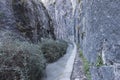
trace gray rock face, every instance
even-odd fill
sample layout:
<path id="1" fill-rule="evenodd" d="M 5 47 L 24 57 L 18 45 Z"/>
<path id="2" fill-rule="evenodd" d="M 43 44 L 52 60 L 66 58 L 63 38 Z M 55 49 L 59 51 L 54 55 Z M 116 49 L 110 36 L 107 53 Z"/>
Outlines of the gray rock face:
<path id="1" fill-rule="evenodd" d="M 46 7 L 48 11 L 54 22 L 55 28 L 55 33 L 57 38 L 66 40 L 67 38 L 68 40 L 68 37 L 74 34 L 74 21 L 73 23 L 74 18 L 73 13 L 73 9 L 71 0 L 42 0 L 42 1 Z"/>
<path id="2" fill-rule="evenodd" d="M 120 74 L 119 70 L 116 70 L 117 69 L 118 69 L 115 64 L 120 64 L 120 25 L 119 20 L 120 14 L 120 1 L 118 0 L 82 0 L 82 11 L 81 18 L 82 18 L 80 22 L 81 26 L 80 43 L 82 45 L 82 49 L 85 56 L 91 64 L 96 64 L 98 55 L 101 54 L 105 66 L 106 65 L 108 66 L 104 68 L 102 67 L 101 67 L 97 69 L 93 69 L 91 70 L 92 78 L 94 80 L 120 80 L 119 78 L 115 78 Z M 110 68 L 111 64 L 113 67 L 114 68 Z M 101 79 L 101 74 L 103 75 Z M 115 69 L 116 71 L 114 71 Z"/>
<path id="3" fill-rule="evenodd" d="M 114 80 L 115 77 L 113 72 L 114 70 L 115 69 L 111 66 L 104 66 L 99 68 L 95 67 L 91 68 L 91 76 L 92 80 Z"/>
<path id="4" fill-rule="evenodd" d="M 1 0 L 0 3 L 0 27 L 2 30 L 6 30 L 4 32 L 7 30 L 12 31 L 12 33 L 16 33 L 22 35 L 24 37 L 25 37 L 34 42 L 38 41 L 41 38 L 47 37 L 48 38 L 53 38 L 55 39 L 53 24 L 53 23 L 46 9 L 42 3 L 40 1 L 36 0 L 24 0 L 26 1 L 22 0 Z"/>

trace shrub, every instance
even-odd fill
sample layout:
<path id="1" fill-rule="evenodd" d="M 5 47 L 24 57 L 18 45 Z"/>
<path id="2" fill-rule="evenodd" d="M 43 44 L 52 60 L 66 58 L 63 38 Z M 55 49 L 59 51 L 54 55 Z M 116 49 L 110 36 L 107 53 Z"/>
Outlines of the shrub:
<path id="1" fill-rule="evenodd" d="M 48 63 L 49 62 L 50 63 L 55 61 L 59 59 L 61 57 L 66 53 L 67 46 L 67 42 L 60 40 L 55 40 L 57 41 L 49 39 L 44 39 L 40 45 L 41 45 L 41 49 Z"/>
<path id="2" fill-rule="evenodd" d="M 102 55 L 100 53 L 97 58 L 96 66 L 99 67 L 103 66 L 104 65 L 103 62 Z"/>
<path id="3" fill-rule="evenodd" d="M 45 62 L 46 62 L 43 55 L 39 49 L 39 47 L 37 45 L 28 43 L 29 42 L 21 42 L 17 40 L 18 41 L 13 41 L 9 40 L 8 42 L 7 40 L 2 43 L 1 42 L 0 49 L 0 80 L 40 80 L 40 79 L 43 74 L 46 64 Z"/>

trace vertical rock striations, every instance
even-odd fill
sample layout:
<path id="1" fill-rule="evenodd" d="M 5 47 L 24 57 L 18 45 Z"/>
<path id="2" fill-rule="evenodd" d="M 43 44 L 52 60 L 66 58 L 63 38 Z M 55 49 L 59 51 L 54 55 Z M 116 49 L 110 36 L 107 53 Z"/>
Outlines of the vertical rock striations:
<path id="1" fill-rule="evenodd" d="M 84 55 L 91 64 L 91 70 L 90 68 L 92 80 L 120 80 L 120 73 L 119 69 L 120 61 L 120 22 L 119 24 L 120 16 L 120 1 L 118 0 L 82 0 L 82 14 L 80 23 L 81 25 L 80 43 L 83 51 Z M 101 57 L 103 64 L 100 64 L 98 61 L 99 58 L 97 57 Z M 99 63 L 99 67 L 98 65 Z"/>
<path id="2" fill-rule="evenodd" d="M 46 9 L 42 3 L 38 0 L 6 0 L 2 1 L 2 0 L 0 2 L 0 18 L 1 16 L 0 21 L 0 28 L 6 30 L 4 31 L 8 30 L 12 30 L 12 33 L 17 33 L 18 35 L 18 33 L 24 37 L 29 39 L 30 40 L 34 42 L 36 42 L 42 38 L 53 38 L 55 39 L 53 23 L 52 20 L 49 15 Z"/>
<path id="3" fill-rule="evenodd" d="M 55 33 L 57 37 L 57 38 L 64 39 L 65 40 L 69 38 L 70 35 L 71 37 L 74 33 L 74 24 L 73 19 L 74 21 L 73 11 L 72 2 L 69 0 L 42 0 L 42 1 L 46 7 L 48 11 L 54 22 L 55 28 Z"/>

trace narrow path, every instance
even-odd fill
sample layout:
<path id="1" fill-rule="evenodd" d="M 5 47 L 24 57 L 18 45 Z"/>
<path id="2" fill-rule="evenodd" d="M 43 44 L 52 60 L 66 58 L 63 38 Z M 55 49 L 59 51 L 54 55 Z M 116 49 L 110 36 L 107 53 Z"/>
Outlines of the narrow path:
<path id="1" fill-rule="evenodd" d="M 73 57 L 75 55 L 74 51 L 75 49 L 73 45 L 71 44 L 69 44 L 69 46 L 67 50 L 67 53 L 61 58 L 57 61 L 53 63 L 49 64 L 48 65 L 46 69 L 46 77 L 44 76 L 42 80 L 66 80 L 66 78 L 67 76 L 69 79 L 70 80 L 70 79 L 69 75 L 68 75 L 66 76 L 66 71 L 67 73 L 68 74 L 70 74 L 70 76 L 72 75 L 70 73 L 72 72 L 72 70 L 73 66 L 71 69 L 71 66 L 68 65 L 69 61 L 71 65 L 73 62 L 74 64 L 74 61 L 75 57 Z M 67 72 L 69 71 L 71 71 L 71 72 L 69 73 Z M 66 66 L 69 66 L 67 69 Z M 72 62 L 71 64 L 71 59 L 72 61 Z M 73 59 L 72 59 L 70 58 L 74 58 Z"/>
<path id="2" fill-rule="evenodd" d="M 68 49 L 67 48 L 67 53 L 61 58 L 57 61 L 53 63 L 49 64 L 48 65 L 46 69 L 46 78 L 45 76 L 42 80 L 87 80 L 84 74 L 82 63 L 82 61 L 79 55 L 79 51 L 77 51 L 76 47 L 71 45 L 70 45 Z M 70 78 L 71 76 L 71 79 Z"/>
<path id="3" fill-rule="evenodd" d="M 82 64 L 82 61 L 79 55 L 79 51 L 78 50 L 74 64 L 74 66 L 73 71 L 71 76 L 71 80 L 87 80 L 85 76 Z"/>

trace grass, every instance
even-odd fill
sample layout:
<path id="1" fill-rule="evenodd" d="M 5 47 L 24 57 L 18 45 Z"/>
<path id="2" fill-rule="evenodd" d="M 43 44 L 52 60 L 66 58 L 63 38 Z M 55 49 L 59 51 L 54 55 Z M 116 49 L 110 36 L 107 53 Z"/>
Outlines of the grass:
<path id="1" fill-rule="evenodd" d="M 83 64 L 84 72 L 88 80 L 91 80 L 91 75 L 89 69 L 90 71 L 90 65 L 86 58 L 83 56 L 83 52 L 81 50 L 80 52 L 80 56 L 83 62 Z"/>

